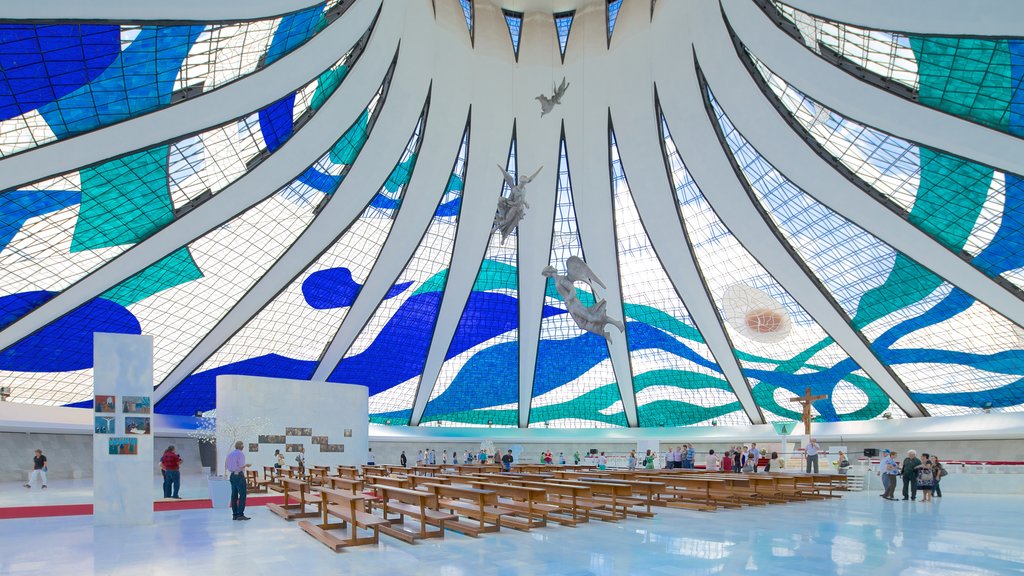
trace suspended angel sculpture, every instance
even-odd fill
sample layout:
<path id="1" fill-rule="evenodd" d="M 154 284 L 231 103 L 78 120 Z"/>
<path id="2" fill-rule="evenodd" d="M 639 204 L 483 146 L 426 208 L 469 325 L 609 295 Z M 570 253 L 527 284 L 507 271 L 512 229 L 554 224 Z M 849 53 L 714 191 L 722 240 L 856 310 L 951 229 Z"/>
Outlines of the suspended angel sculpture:
<path id="1" fill-rule="evenodd" d="M 537 96 L 535 99 L 540 102 L 542 109 L 542 117 L 553 110 L 555 105 L 561 104 L 561 100 L 565 93 L 569 85 L 564 76 L 560 85 L 556 87 L 553 83 L 553 93 L 551 97 L 548 97 L 543 94 Z"/>
<path id="2" fill-rule="evenodd" d="M 533 181 L 542 169 L 542 166 L 534 173 L 527 177 L 520 178 L 518 183 L 505 169 L 498 165 L 498 169 L 502 172 L 505 182 L 512 191 L 508 197 L 500 196 L 491 232 L 501 231 L 501 241 L 502 245 L 523 218 L 526 210 L 529 206 L 525 199 L 525 186 Z"/>
<path id="3" fill-rule="evenodd" d="M 542 275 L 553 279 L 557 291 L 563 300 L 569 313 L 580 328 L 586 331 L 603 336 L 610 343 L 610 334 L 605 331 L 605 326 L 611 324 L 623 332 L 625 327 L 622 322 L 609 317 L 606 313 L 607 303 L 603 298 L 590 307 L 584 306 L 577 296 L 575 282 L 583 282 L 590 285 L 592 292 L 594 284 L 606 288 L 603 283 L 582 259 L 576 256 L 570 256 L 566 262 L 567 275 L 559 275 L 557 270 L 551 266 L 543 268 Z"/>

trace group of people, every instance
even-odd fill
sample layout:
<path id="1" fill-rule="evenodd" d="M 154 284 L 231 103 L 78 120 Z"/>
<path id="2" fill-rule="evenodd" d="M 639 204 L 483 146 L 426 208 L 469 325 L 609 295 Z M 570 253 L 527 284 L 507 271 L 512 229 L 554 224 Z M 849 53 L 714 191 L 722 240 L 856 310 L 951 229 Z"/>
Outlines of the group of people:
<path id="1" fill-rule="evenodd" d="M 503 456 L 497 449 L 493 454 L 489 454 L 482 448 L 478 453 L 464 450 L 461 458 L 461 462 L 467 465 L 472 465 L 476 463 L 483 465 L 489 462 L 502 464 L 506 470 L 509 470 L 513 461 L 512 451 L 508 450 Z M 437 465 L 438 461 L 435 450 L 428 448 L 417 451 L 416 466 Z M 451 450 L 451 465 L 460 465 L 460 457 L 457 450 Z M 449 465 L 449 454 L 448 450 L 443 450 L 440 460 L 440 465 L 445 466 Z M 403 467 L 408 465 L 408 458 L 404 450 L 400 454 L 400 463 Z"/>
<path id="2" fill-rule="evenodd" d="M 884 449 L 876 474 L 881 476 L 884 491 L 880 496 L 888 500 L 898 500 L 894 496 L 898 477 L 902 479 L 902 500 L 917 500 L 917 492 L 922 491 L 922 502 L 931 502 L 933 497 L 942 497 L 941 488 L 941 479 L 949 473 L 941 463 L 937 455 L 923 453 L 919 459 L 916 450 L 909 450 L 905 458 L 899 463 L 897 451 Z"/>
<path id="3" fill-rule="evenodd" d="M 674 450 L 670 448 L 665 454 L 666 466 L 667 469 L 681 468 L 686 469 L 694 469 L 695 451 L 693 446 L 689 444 L 684 444 L 681 446 L 677 446 Z"/>
<path id="4" fill-rule="evenodd" d="M 633 470 L 637 469 L 638 465 L 642 465 L 644 469 L 654 469 L 657 458 L 657 456 L 651 449 L 647 449 L 642 461 L 638 459 L 636 451 L 632 450 L 628 458 L 627 464 L 628 470 Z"/>
<path id="5" fill-rule="evenodd" d="M 721 454 L 717 454 L 712 448 L 705 459 L 705 469 L 713 471 L 734 472 L 743 472 L 758 473 L 762 453 L 755 442 L 748 446 L 742 445 L 731 446 Z M 772 452 L 764 467 L 765 472 L 784 470 L 784 460 L 780 458 L 778 452 Z"/>

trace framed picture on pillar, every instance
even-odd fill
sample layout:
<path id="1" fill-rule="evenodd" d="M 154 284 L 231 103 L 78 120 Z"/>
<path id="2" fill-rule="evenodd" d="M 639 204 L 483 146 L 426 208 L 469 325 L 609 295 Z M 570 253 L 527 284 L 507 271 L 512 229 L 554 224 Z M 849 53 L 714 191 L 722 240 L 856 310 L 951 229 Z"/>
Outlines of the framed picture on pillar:
<path id="1" fill-rule="evenodd" d="M 116 396 L 110 395 L 96 395 L 94 401 L 94 410 L 98 413 L 116 413 Z"/>
<path id="2" fill-rule="evenodd" d="M 138 455 L 138 438 L 132 437 L 115 437 L 108 440 L 108 453 L 111 455 Z"/>
<path id="3" fill-rule="evenodd" d="M 125 417 L 125 434 L 147 435 L 151 434 L 150 418 L 146 417 Z"/>
<path id="4" fill-rule="evenodd" d="M 122 400 L 122 412 L 126 414 L 151 414 L 150 396 L 124 396 Z"/>
<path id="5" fill-rule="evenodd" d="M 94 434 L 116 434 L 116 430 L 115 417 L 111 416 L 96 416 L 95 419 Z"/>

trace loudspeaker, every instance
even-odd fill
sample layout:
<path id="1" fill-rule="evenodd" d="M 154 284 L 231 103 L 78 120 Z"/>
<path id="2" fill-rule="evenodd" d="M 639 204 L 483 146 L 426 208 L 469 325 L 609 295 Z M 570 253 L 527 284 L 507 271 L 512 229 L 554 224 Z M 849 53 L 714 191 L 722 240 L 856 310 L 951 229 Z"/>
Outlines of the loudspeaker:
<path id="1" fill-rule="evenodd" d="M 879 454 L 879 450 L 876 448 L 867 448 L 863 450 L 863 455 L 866 457 L 877 457 Z"/>

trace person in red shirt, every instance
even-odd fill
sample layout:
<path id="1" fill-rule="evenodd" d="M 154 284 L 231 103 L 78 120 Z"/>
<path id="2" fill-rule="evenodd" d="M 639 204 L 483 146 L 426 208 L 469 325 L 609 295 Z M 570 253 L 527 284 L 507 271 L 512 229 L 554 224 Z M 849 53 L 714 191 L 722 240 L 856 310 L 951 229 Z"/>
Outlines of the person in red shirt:
<path id="1" fill-rule="evenodd" d="M 175 447 L 172 445 L 167 447 L 160 460 L 164 476 L 163 486 L 164 498 L 179 499 L 180 479 L 180 465 L 183 459 L 175 452 Z"/>

